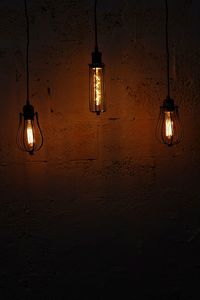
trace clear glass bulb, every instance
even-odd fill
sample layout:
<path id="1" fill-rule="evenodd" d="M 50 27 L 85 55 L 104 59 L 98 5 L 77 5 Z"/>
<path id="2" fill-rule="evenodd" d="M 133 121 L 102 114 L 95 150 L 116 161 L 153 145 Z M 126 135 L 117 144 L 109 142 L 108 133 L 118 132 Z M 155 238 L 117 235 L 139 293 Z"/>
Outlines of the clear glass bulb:
<path id="1" fill-rule="evenodd" d="M 160 108 L 160 113 L 157 125 L 156 132 L 156 136 L 159 141 L 169 146 L 180 143 L 181 140 L 183 136 L 183 134 L 180 122 L 178 110 L 178 107 L 174 105 L 174 101 L 170 98 L 168 97 Z"/>
<path id="2" fill-rule="evenodd" d="M 20 113 L 19 125 L 17 139 L 17 144 L 20 150 L 25 151 L 30 153 L 28 154 L 33 154 L 34 152 L 39 150 L 42 147 L 43 143 L 43 136 L 40 127 L 38 117 L 38 113 L 34 112 L 34 108 L 30 104 L 26 104 L 23 108 L 23 113 Z"/>
<path id="3" fill-rule="evenodd" d="M 100 113 L 101 112 L 105 112 L 106 108 L 105 107 L 105 93 L 104 88 L 105 90 L 104 77 L 104 65 L 96 67 L 90 65 L 90 110 L 92 112 Z"/>

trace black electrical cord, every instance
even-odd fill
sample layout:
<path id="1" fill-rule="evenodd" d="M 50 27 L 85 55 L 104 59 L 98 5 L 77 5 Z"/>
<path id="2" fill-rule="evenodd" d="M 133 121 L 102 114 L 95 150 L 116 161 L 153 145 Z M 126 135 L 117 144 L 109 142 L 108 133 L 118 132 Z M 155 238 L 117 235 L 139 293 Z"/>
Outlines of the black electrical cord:
<path id="1" fill-rule="evenodd" d="M 167 91 L 168 95 L 166 96 L 170 97 L 170 83 L 169 66 L 170 56 L 169 52 L 169 48 L 168 33 L 168 0 L 165 0 L 165 11 L 166 17 L 165 30 L 166 46 L 166 51 L 167 67 Z"/>
<path id="2" fill-rule="evenodd" d="M 98 51 L 98 44 L 97 29 L 97 0 L 95 0 L 94 11 L 94 19 L 95 33 L 95 50 Z"/>
<path id="3" fill-rule="evenodd" d="M 26 21 L 27 40 L 26 43 L 26 81 L 27 87 L 26 85 L 27 92 L 26 90 L 27 94 L 26 104 L 30 104 L 29 97 L 29 45 L 30 41 L 29 34 L 30 36 L 29 31 L 29 21 L 27 5 L 27 0 L 24 0 L 25 15 Z"/>

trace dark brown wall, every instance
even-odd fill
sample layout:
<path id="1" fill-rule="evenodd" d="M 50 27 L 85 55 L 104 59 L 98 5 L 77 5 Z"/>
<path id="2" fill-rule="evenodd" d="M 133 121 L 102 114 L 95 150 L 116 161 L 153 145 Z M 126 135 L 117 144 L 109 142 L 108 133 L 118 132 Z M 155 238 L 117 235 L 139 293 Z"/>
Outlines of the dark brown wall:
<path id="1" fill-rule="evenodd" d="M 45 141 L 41 151 L 32 156 L 18 150 L 15 142 L 19 115 L 25 100 L 25 24 L 23 0 L 9 1 L 1 0 L 0 5 L 0 213 L 0 299 L 79 299 L 83 300 L 122 299 L 183 300 L 200 298 L 199 290 L 200 260 L 199 254 L 200 238 L 200 196 L 199 187 L 200 155 L 200 29 L 200 6 L 198 1 L 169 1 L 169 21 L 171 62 L 170 71 L 173 98 L 180 107 L 180 113 L 184 131 L 184 141 L 177 146 L 170 148 L 158 143 L 155 138 L 155 128 L 160 106 L 166 95 L 165 28 L 165 10 L 164 1 L 101 0 L 98 7 L 99 41 L 106 67 L 106 84 L 107 112 L 98 117 L 88 111 L 88 67 L 93 49 L 93 0 L 29 0 L 29 10 L 31 25 L 30 63 L 31 75 L 31 100 L 38 112 Z"/>

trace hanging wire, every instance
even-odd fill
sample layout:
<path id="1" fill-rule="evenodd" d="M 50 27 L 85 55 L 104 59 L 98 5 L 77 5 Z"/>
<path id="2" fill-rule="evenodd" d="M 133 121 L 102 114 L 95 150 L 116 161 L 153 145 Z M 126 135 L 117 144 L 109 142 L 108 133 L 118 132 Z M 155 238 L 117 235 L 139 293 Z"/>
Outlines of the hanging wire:
<path id="1" fill-rule="evenodd" d="M 166 51 L 167 67 L 167 89 L 168 97 L 170 97 L 170 83 L 169 66 L 169 62 L 170 58 L 169 49 L 168 32 L 168 20 L 169 22 L 168 17 L 168 0 L 165 0 L 165 10 L 166 18 L 165 29 L 166 47 Z"/>
<path id="2" fill-rule="evenodd" d="M 98 44 L 97 29 L 97 0 L 95 0 L 94 11 L 94 19 L 95 33 L 95 48 L 98 52 Z"/>
<path id="3" fill-rule="evenodd" d="M 29 21 L 27 5 L 27 0 L 24 0 L 25 15 L 26 19 L 26 27 L 27 33 L 26 50 L 26 85 L 27 83 L 26 89 L 27 95 L 26 104 L 30 104 L 29 97 L 29 45 L 30 41 L 29 34 L 30 36 L 29 31 Z"/>

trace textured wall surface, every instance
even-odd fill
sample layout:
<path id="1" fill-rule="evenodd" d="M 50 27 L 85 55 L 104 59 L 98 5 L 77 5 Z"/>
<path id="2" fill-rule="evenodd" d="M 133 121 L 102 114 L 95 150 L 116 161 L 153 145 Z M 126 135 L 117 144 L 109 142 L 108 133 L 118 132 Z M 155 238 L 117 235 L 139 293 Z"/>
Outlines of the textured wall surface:
<path id="1" fill-rule="evenodd" d="M 200 5 L 198 0 L 169 0 L 170 62 L 170 73 L 173 97 L 179 106 L 184 132 L 184 139 L 181 144 L 170 148 L 158 143 L 155 138 L 155 128 L 160 105 L 166 96 L 165 26 L 165 1 L 153 0 L 99 0 L 98 10 L 99 42 L 106 68 L 106 88 L 107 112 L 98 117 L 88 110 L 88 65 L 94 45 L 93 0 L 29 0 L 30 28 L 30 38 L 31 100 L 38 112 L 45 141 L 41 151 L 32 156 L 18 150 L 15 143 L 18 124 L 18 115 L 25 101 L 25 56 L 26 38 L 23 0 L 0 0 L 0 9 L 0 209 L 0 299 L 79 299 L 83 300 L 122 299 L 185 300 L 200 299 L 199 285 L 200 269 L 200 201 L 199 182 L 200 160 Z"/>

